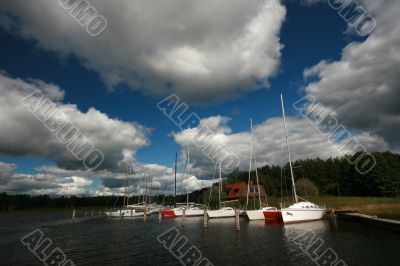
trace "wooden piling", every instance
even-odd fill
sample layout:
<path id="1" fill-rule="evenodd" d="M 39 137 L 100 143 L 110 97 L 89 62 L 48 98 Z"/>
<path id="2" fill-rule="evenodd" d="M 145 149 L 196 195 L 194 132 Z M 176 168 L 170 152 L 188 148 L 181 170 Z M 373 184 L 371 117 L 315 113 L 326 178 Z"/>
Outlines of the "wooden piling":
<path id="1" fill-rule="evenodd" d="M 111 219 L 112 215 L 111 217 L 112 213 L 112 208 L 110 208 L 109 212 L 109 216 Z"/>
<path id="2" fill-rule="evenodd" d="M 122 219 L 122 209 L 119 210 L 120 215 L 120 219 Z"/>
<path id="3" fill-rule="evenodd" d="M 92 209 L 91 215 L 93 218 L 94 214 L 94 210 Z"/>
<path id="4" fill-rule="evenodd" d="M 239 209 L 235 209 L 235 219 L 236 231 L 240 231 L 240 213 Z"/>
<path id="5" fill-rule="evenodd" d="M 72 221 L 74 221 L 75 220 L 76 210 L 74 207 L 72 214 Z"/>
<path id="6" fill-rule="evenodd" d="M 147 220 L 147 209 L 145 206 L 144 211 L 144 222 L 148 221 Z"/>
<path id="7" fill-rule="evenodd" d="M 187 209 L 183 209 L 182 222 L 182 226 L 185 226 L 186 210 Z"/>
<path id="8" fill-rule="evenodd" d="M 130 209 L 130 215 L 132 219 L 133 216 L 133 209 Z"/>
<path id="9" fill-rule="evenodd" d="M 161 224 L 162 222 L 162 212 L 160 208 L 158 215 L 158 223 Z"/>
<path id="10" fill-rule="evenodd" d="M 204 209 L 203 222 L 203 228 L 208 228 L 208 220 L 207 209 Z"/>

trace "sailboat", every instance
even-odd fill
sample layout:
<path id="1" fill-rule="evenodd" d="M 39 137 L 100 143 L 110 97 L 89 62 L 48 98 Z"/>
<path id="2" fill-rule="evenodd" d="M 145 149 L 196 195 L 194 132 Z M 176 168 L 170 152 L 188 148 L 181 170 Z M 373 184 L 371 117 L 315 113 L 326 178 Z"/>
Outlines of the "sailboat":
<path id="1" fill-rule="evenodd" d="M 146 174 L 145 179 L 145 184 L 146 184 L 145 188 L 145 192 L 143 196 L 143 202 L 140 202 L 141 196 L 141 178 L 139 182 L 138 200 L 138 204 L 131 204 L 126 206 L 126 207 L 131 209 L 135 209 L 136 212 L 140 212 L 143 213 L 145 209 L 147 214 L 150 214 L 157 213 L 161 208 L 161 206 L 155 203 L 151 203 L 151 196 L 153 180 L 150 181 L 150 192 L 148 196 L 148 190 L 148 177 Z"/>
<path id="2" fill-rule="evenodd" d="M 175 217 L 174 209 L 172 208 L 168 208 L 166 209 L 162 209 L 161 212 L 162 213 L 162 217 L 167 218 L 171 218 Z M 176 151 L 175 162 L 175 168 L 174 175 L 175 179 L 174 190 L 174 204 L 175 202 L 176 203 L 176 182 L 177 170 L 177 153 Z M 175 206 L 176 208 L 176 204 Z"/>
<path id="3" fill-rule="evenodd" d="M 124 190 L 123 203 L 123 204 L 121 209 L 116 211 L 105 212 L 106 215 L 110 217 L 118 218 L 125 217 L 132 217 L 143 216 L 144 214 L 144 210 L 140 210 L 140 211 L 136 210 L 132 205 L 129 205 L 129 204 L 128 188 L 130 187 L 128 175 L 128 171 L 129 165 L 128 167 L 128 162 L 126 162 L 125 177 L 124 185 L 125 184 Z"/>
<path id="4" fill-rule="evenodd" d="M 286 208 L 281 208 L 282 219 L 285 224 L 290 223 L 308 222 L 322 219 L 326 211 L 326 209 L 319 206 L 318 205 L 303 199 L 298 196 L 296 192 L 293 170 L 291 159 L 287 130 L 283 98 L 281 93 L 281 98 L 282 114 L 283 118 L 285 135 L 288 157 L 290 169 L 291 177 L 293 192 L 295 203 Z M 299 201 L 299 197 L 303 201 Z"/>
<path id="5" fill-rule="evenodd" d="M 170 217 L 176 217 L 183 216 L 183 212 L 185 211 L 185 215 L 186 217 L 197 216 L 202 216 L 204 213 L 204 209 L 200 208 L 202 205 L 189 202 L 189 195 L 187 191 L 187 202 L 185 203 L 178 203 L 176 207 L 172 209 L 168 210 L 162 210 L 162 214 L 165 218 Z M 187 161 L 186 170 L 189 177 L 190 172 L 189 169 L 190 165 L 189 160 L 190 157 L 189 148 L 188 146 L 187 155 Z"/>
<path id="6" fill-rule="evenodd" d="M 221 199 L 222 183 L 221 164 L 220 160 L 219 162 L 219 209 L 215 210 L 208 210 L 207 214 L 209 218 L 222 218 L 235 217 L 235 210 L 231 207 L 225 207 L 221 208 Z"/>
<path id="7" fill-rule="evenodd" d="M 254 134 L 253 130 L 252 119 L 250 119 L 250 124 L 252 136 L 251 150 L 250 155 L 249 174 L 247 191 L 246 210 L 246 216 L 247 216 L 249 220 L 256 220 L 273 219 L 277 219 L 280 217 L 280 213 L 277 208 L 273 207 L 262 207 L 261 194 L 258 175 L 257 164 L 255 152 L 254 147 Z M 256 210 L 247 210 L 250 190 L 250 181 L 252 165 L 253 159 L 254 161 L 256 175 L 257 189 L 259 204 L 260 209 Z"/>

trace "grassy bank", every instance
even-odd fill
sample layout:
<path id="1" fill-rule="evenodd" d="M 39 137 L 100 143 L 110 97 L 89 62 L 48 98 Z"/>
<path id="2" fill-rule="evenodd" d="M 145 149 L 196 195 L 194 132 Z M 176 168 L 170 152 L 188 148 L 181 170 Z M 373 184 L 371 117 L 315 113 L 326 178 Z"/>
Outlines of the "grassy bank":
<path id="1" fill-rule="evenodd" d="M 394 198 L 363 197 L 341 197 L 323 196 L 318 197 L 310 197 L 309 200 L 327 208 L 331 208 L 335 210 L 357 210 L 361 213 L 371 215 L 375 215 L 381 218 L 384 218 L 400 220 L 400 197 Z M 279 206 L 278 198 L 272 198 L 271 203 L 275 206 Z M 292 199 L 290 198 L 285 198 L 286 205 L 289 205 Z"/>

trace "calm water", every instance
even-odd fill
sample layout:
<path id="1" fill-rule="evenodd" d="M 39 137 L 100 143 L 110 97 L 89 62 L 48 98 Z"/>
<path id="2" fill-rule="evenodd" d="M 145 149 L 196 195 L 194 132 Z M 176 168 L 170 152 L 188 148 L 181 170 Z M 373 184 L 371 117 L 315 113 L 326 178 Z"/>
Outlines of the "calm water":
<path id="1" fill-rule="evenodd" d="M 203 229 L 203 218 L 187 218 L 185 227 L 182 228 L 180 219 L 172 220 L 164 220 L 162 224 L 158 224 L 157 216 L 152 216 L 145 224 L 142 217 L 129 220 L 109 219 L 105 218 L 91 219 L 72 223 L 66 218 L 70 217 L 70 213 L 58 212 L 53 213 L 23 212 L 25 213 L 0 214 L 0 265 L 44 265 L 20 242 L 20 238 L 38 228 L 53 241 L 53 247 L 59 247 L 77 265 L 181 265 L 179 261 L 157 241 L 157 236 L 174 226 L 190 240 L 186 247 L 194 245 L 215 265 L 316 265 L 291 239 L 304 233 L 310 229 L 325 243 L 320 252 L 330 247 L 337 253 L 338 257 L 350 265 L 400 265 L 400 233 L 367 225 L 353 222 L 331 219 L 315 222 L 285 226 L 277 225 L 267 225 L 263 222 L 249 222 L 241 219 L 241 231 L 236 233 L 233 219 L 211 220 L 208 229 Z"/>

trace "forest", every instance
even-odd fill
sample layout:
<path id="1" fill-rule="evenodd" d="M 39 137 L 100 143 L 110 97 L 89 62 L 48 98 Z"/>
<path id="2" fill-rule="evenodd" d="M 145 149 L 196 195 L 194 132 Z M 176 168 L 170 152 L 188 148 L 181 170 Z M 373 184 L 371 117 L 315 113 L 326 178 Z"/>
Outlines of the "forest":
<path id="1" fill-rule="evenodd" d="M 304 160 L 300 160 L 293 162 L 293 168 L 296 181 L 296 187 L 300 195 L 304 195 L 308 193 L 311 196 L 350 196 L 373 197 L 400 197 L 400 155 L 389 152 L 376 152 L 372 155 L 376 158 L 376 164 L 372 171 L 363 175 L 356 171 L 355 167 L 349 163 L 346 158 L 332 158 L 325 160 L 317 158 Z M 28 195 L 9 195 L 4 192 L 0 194 L 0 209 L 17 209 L 40 208 L 91 207 L 109 207 L 120 206 L 123 198 L 114 196 L 94 197 L 89 197 L 67 196 L 56 197 L 49 195 L 32 196 Z M 267 165 L 258 169 L 258 174 L 260 182 L 264 187 L 268 196 L 273 196 L 277 197 L 291 195 L 292 188 L 291 183 L 289 166 L 288 164 L 284 167 Z M 159 203 L 172 204 L 174 201 L 182 202 L 186 200 L 186 195 L 180 195 L 176 200 L 170 195 L 153 195 L 150 201 Z M 235 171 L 225 179 L 225 183 L 248 182 L 248 172 L 243 172 Z M 190 196 L 190 201 L 201 202 L 203 196 L 202 191 L 193 191 Z M 251 174 L 251 181 L 255 183 L 255 170 Z M 130 197 L 130 202 L 137 202 L 137 197 Z"/>
<path id="2" fill-rule="evenodd" d="M 300 160 L 293 162 L 293 169 L 296 182 L 301 188 L 301 180 L 304 179 L 311 181 L 318 190 L 319 195 L 348 196 L 392 197 L 400 196 L 400 155 L 389 152 L 376 152 L 372 153 L 376 160 L 376 165 L 371 171 L 364 175 L 359 173 L 354 166 L 350 164 L 346 158 L 331 158 L 324 160 L 318 158 L 314 159 Z M 287 195 L 291 193 L 291 188 L 290 169 L 288 163 L 285 167 L 275 166 L 265 166 L 258 169 L 258 173 L 260 181 L 266 190 L 268 195 L 277 196 L 281 196 L 281 186 L 283 195 Z M 248 178 L 248 172 L 236 172 L 228 179 L 229 183 L 233 183 L 243 181 L 247 182 Z M 251 172 L 251 180 L 255 183 L 255 172 Z M 360 156 L 355 154 L 354 157 Z"/>

